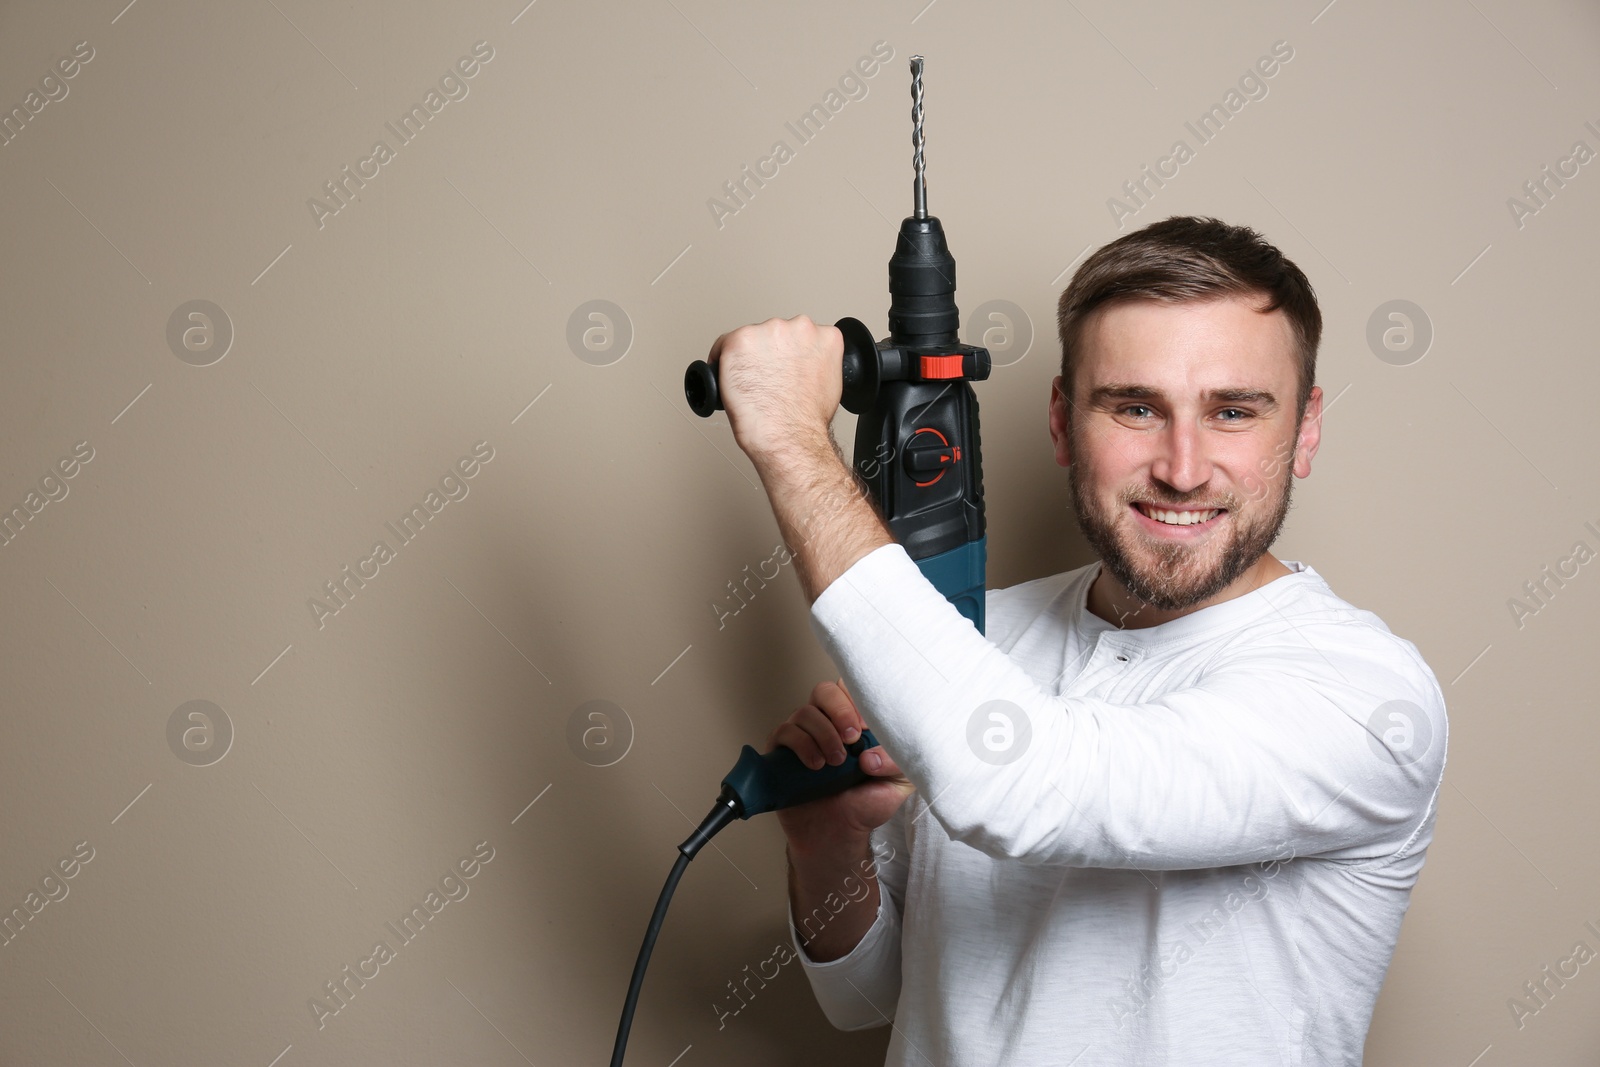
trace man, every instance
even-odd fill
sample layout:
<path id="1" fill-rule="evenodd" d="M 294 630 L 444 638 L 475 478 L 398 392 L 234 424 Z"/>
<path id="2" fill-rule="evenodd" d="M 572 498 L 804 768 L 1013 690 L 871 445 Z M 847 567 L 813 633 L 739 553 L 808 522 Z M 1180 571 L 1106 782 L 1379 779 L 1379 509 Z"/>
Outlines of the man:
<path id="1" fill-rule="evenodd" d="M 814 767 L 834 762 L 869 721 L 882 744 L 872 783 L 780 813 L 790 859 L 791 933 L 818 1002 L 837 1028 L 892 1025 L 887 1064 L 947 1067 L 1130 1064 L 1360 1064 L 1368 1025 L 1431 834 L 1446 755 L 1443 693 L 1413 644 L 1338 597 L 1309 565 L 1269 554 L 1290 505 L 1290 476 L 1307 477 L 1319 445 L 1322 392 L 1312 384 L 1322 317 L 1304 273 L 1251 229 L 1177 216 L 1106 244 L 1084 263 L 1059 301 L 1062 374 L 1052 381 L 1048 425 L 1079 523 L 1100 562 L 987 594 L 985 637 L 927 582 L 861 493 L 830 434 L 842 390 L 840 334 L 803 317 L 748 326 L 720 337 L 712 350 L 734 436 L 759 471 L 809 601 L 813 628 L 841 671 L 771 735 Z"/>

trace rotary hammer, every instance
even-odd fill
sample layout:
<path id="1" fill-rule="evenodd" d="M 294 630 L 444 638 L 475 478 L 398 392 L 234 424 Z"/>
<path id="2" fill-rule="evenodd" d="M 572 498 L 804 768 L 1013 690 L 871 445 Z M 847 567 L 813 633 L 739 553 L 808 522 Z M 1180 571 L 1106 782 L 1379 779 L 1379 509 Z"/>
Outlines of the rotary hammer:
<path id="1" fill-rule="evenodd" d="M 858 416 L 852 464 L 891 532 L 927 578 L 982 634 L 985 630 L 986 531 L 981 471 L 978 404 L 970 382 L 988 379 L 993 362 L 987 349 L 960 343 L 955 264 L 940 221 L 927 213 L 923 120 L 922 56 L 912 56 L 914 212 L 902 221 L 889 265 L 889 337 L 877 342 L 864 322 L 847 316 L 835 324 L 844 338 L 842 407 Z M 859 766 L 860 753 L 879 744 L 868 729 L 847 748 L 844 763 L 811 771 L 787 746 L 762 754 L 745 745 L 710 814 L 678 848 L 679 856 L 657 902 L 631 980 L 610 1065 L 620 1067 L 646 965 L 674 889 L 687 864 L 706 842 L 732 821 L 832 795 L 870 778 Z M 703 418 L 722 408 L 716 367 L 698 359 L 687 368 L 683 389 L 690 408 Z"/>

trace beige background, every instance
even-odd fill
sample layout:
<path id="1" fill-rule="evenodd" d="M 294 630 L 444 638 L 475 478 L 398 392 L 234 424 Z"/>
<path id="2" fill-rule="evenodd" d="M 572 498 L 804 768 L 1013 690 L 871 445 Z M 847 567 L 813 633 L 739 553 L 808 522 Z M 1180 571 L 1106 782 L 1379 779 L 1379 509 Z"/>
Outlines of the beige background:
<path id="1" fill-rule="evenodd" d="M 1418 644 L 1446 689 L 1453 732 L 1436 838 L 1375 1015 L 1369 1064 L 1592 1064 L 1600 1044 L 1600 964 L 1585 967 L 1519 1030 L 1506 1002 L 1600 925 L 1595 645 L 1600 566 L 1586 565 L 1519 629 L 1506 603 L 1600 528 L 1593 309 L 1600 170 L 1590 163 L 1519 229 L 1506 202 L 1580 140 L 1600 150 L 1596 10 L 1580 2 L 1113 4 L 846 3 L 759 5 L 697 0 L 439 4 L 100 0 L 0 8 L 0 107 L 10 111 L 82 40 L 95 55 L 0 153 L 5 388 L 0 393 L 0 507 L 13 508 L 82 440 L 95 455 L 0 553 L 6 678 L 0 747 L 0 912 L 20 906 L 79 841 L 94 855 L 0 952 L 0 1062 L 7 1064 L 592 1064 L 605 1062 L 640 935 L 677 844 L 711 804 L 721 774 L 830 672 L 787 572 L 719 631 L 713 604 L 779 541 L 771 512 L 725 422 L 688 416 L 680 374 L 724 330 L 773 315 L 860 316 L 882 334 L 894 228 L 911 207 L 907 57 L 925 53 L 930 209 L 945 221 L 960 268 L 960 306 L 1010 300 L 1032 320 L 1032 349 L 981 385 L 993 588 L 1087 563 L 1045 431 L 1055 299 L 1084 254 L 1120 233 L 1106 204 L 1281 39 L 1295 57 L 1126 227 L 1192 212 L 1256 226 L 1310 274 L 1327 320 L 1318 379 L 1335 403 L 1277 555 L 1311 562 L 1340 594 Z M 843 1034 L 828 1028 L 794 964 L 719 1031 L 715 1006 L 785 938 L 782 837 L 771 819 L 733 825 L 688 871 L 654 955 L 629 1064 L 877 1064 L 890 1031 Z M 880 39 L 894 60 L 720 230 L 705 203 L 776 140 Z M 351 203 L 319 228 L 306 204 L 481 40 L 495 55 Z M 495 450 L 468 488 L 320 629 L 308 605 L 479 442 Z M 494 859 L 320 1031 L 308 1004 L 481 841 Z M 566 741 L 574 710 L 599 698 L 624 708 L 635 738 L 620 763 L 586 766 Z M 1391 366 L 1366 343 L 1368 317 L 1394 298 L 1419 304 L 1436 334 L 1423 360 Z M 235 333 L 224 359 L 195 367 L 167 345 L 168 317 L 196 298 L 219 305 Z M 567 345 L 568 316 L 595 298 L 620 305 L 635 337 L 621 360 L 593 366 Z M 218 704 L 235 733 L 223 759 L 193 767 L 168 746 L 167 721 L 191 699 Z"/>

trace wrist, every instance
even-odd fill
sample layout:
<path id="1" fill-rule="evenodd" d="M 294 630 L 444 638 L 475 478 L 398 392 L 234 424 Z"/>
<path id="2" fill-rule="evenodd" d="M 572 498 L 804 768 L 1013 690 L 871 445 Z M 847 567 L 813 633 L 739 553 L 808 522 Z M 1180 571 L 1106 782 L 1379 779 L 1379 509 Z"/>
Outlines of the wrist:
<path id="1" fill-rule="evenodd" d="M 838 465 L 848 468 L 842 453 L 833 438 L 831 428 L 824 428 L 818 432 L 787 433 L 769 442 L 755 442 L 743 448 L 759 471 L 783 474 L 792 472 L 813 471 L 820 466 Z"/>
<path id="2" fill-rule="evenodd" d="M 826 426 L 815 430 L 795 432 L 764 450 L 741 443 L 753 461 L 773 509 L 783 541 L 794 555 L 795 569 L 808 603 L 813 603 L 834 580 L 869 551 L 894 539 L 879 515 L 866 486 L 844 460 Z"/>
<path id="3" fill-rule="evenodd" d="M 859 860 L 872 854 L 871 832 L 860 833 L 832 831 L 825 837 L 810 839 L 791 836 L 786 839 L 786 854 L 790 864 L 797 870 L 801 869 L 843 867 L 853 865 Z"/>

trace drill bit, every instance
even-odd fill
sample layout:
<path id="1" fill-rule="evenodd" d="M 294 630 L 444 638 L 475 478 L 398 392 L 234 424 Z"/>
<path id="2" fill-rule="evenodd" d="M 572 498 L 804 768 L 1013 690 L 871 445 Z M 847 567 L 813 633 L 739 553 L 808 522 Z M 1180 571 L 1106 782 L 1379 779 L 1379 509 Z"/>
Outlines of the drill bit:
<path id="1" fill-rule="evenodd" d="M 912 78 L 911 94 L 913 99 L 912 113 L 915 179 L 914 184 L 914 218 L 927 219 L 924 150 L 923 119 L 923 99 L 922 76 L 924 56 L 914 55 L 909 59 Z"/>

